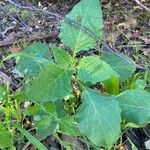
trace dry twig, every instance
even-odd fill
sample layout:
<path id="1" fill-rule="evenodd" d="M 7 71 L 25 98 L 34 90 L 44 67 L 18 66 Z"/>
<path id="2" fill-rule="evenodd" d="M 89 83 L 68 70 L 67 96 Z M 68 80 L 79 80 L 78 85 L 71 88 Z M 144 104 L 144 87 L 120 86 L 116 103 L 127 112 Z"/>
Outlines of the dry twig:
<path id="1" fill-rule="evenodd" d="M 23 150 L 27 150 L 28 148 L 31 144 L 32 143 L 28 141 L 22 149 Z"/>
<path id="2" fill-rule="evenodd" d="M 29 38 L 24 40 L 25 41 L 29 42 L 39 40 L 50 38 L 52 38 L 58 36 L 58 32 L 50 32 L 50 33 L 45 35 L 33 36 Z M 10 45 L 17 44 L 22 42 L 22 40 L 17 40 L 19 41 L 14 42 L 16 41 L 6 42 L 0 41 L 0 47 L 9 46 Z"/>
<path id="3" fill-rule="evenodd" d="M 138 0 L 135 0 L 135 2 L 147 11 L 149 11 L 150 13 L 150 9 L 144 5 Z"/>
<path id="4" fill-rule="evenodd" d="M 40 9 L 36 7 L 22 6 L 16 3 L 12 0 L 8 0 L 8 2 L 17 7 L 17 8 L 24 9 L 32 11 L 34 11 L 49 15 L 50 16 L 52 17 L 50 18 L 54 18 L 58 19 L 62 18 L 62 16 L 58 14 L 54 13 L 44 10 Z"/>
<path id="5" fill-rule="evenodd" d="M 96 39 L 97 41 L 98 39 L 99 44 L 101 44 L 104 48 L 106 52 L 109 51 L 114 52 L 117 56 L 123 58 L 121 59 L 125 59 L 119 55 L 116 51 L 116 50 L 108 46 L 101 41 L 99 39 L 95 34 L 96 33 L 91 32 L 88 28 L 87 30 L 87 27 L 80 25 L 79 23 L 69 19 L 70 18 L 62 18 L 64 17 L 58 14 L 53 13 L 45 10 L 42 10 L 38 8 L 34 7 L 22 6 L 18 4 L 11 0 L 8 0 L 10 3 L 21 9 L 27 9 L 27 10 L 40 12 L 51 16 L 54 18 L 59 19 L 64 19 L 65 22 L 77 28 L 78 28 L 88 34 L 92 37 Z M 143 68 L 145 67 L 140 66 L 137 64 L 135 64 L 137 68 L 144 70 L 150 70 L 147 68 Z M 139 3 L 139 2 L 140 1 L 136 0 L 135 1 Z M 141 5 L 141 3 L 139 5 L 143 6 L 145 5 Z"/>

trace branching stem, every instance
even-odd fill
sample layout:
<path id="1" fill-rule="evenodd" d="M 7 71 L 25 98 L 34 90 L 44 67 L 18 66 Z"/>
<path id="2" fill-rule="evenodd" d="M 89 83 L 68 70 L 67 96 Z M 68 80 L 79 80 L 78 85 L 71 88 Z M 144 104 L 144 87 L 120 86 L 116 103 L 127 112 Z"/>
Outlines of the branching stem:
<path id="1" fill-rule="evenodd" d="M 8 0 L 8 2 L 20 9 L 24 9 L 32 11 L 34 11 L 49 15 L 50 16 L 52 17 L 50 18 L 55 18 L 59 19 L 63 17 L 62 16 L 58 14 L 54 13 L 44 10 L 40 9 L 36 7 L 24 6 L 20 5 L 16 3 L 12 0 Z"/>
<path id="2" fill-rule="evenodd" d="M 150 13 L 150 9 L 143 4 L 138 0 L 135 0 L 136 3 L 147 11 L 149 11 Z"/>

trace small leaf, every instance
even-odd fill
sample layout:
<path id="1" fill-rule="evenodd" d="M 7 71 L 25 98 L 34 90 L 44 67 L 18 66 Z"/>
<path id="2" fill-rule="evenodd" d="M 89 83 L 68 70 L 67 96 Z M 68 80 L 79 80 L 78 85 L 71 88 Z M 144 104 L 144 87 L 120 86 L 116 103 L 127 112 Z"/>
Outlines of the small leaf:
<path id="1" fill-rule="evenodd" d="M 54 58 L 56 63 L 57 64 L 65 68 L 65 67 L 69 67 L 67 66 L 71 65 L 75 63 L 75 61 L 71 56 L 69 53 L 62 49 L 58 47 L 54 46 L 52 46 L 51 49 L 53 53 Z"/>
<path id="2" fill-rule="evenodd" d="M 115 99 L 114 97 L 110 97 L 100 94 L 98 91 L 90 89 L 85 89 L 82 95 L 83 101 L 77 112 L 77 120 L 79 128 L 80 131 L 87 136 L 88 139 L 94 144 L 100 147 L 101 146 L 110 149 L 112 146 L 117 140 L 121 131 L 120 127 L 121 119 L 121 111 L 119 105 L 119 104 Z"/>
<path id="3" fill-rule="evenodd" d="M 98 57 L 90 56 L 86 57 L 83 57 L 80 61 L 78 67 L 78 77 L 81 81 L 86 82 L 90 82 L 95 84 L 97 82 L 104 81 L 114 76 L 114 77 L 118 77 L 117 73 L 115 71 L 114 72 L 110 66 Z"/>
<path id="4" fill-rule="evenodd" d="M 61 118 L 65 117 L 67 114 L 67 113 L 64 108 L 65 102 L 61 100 L 56 100 L 58 101 L 55 101 L 57 112 L 58 117 Z"/>
<path id="5" fill-rule="evenodd" d="M 110 79 L 103 81 L 104 87 L 106 88 L 106 92 L 109 94 L 118 95 L 119 93 L 119 81 L 118 77 L 113 77 L 115 76 L 111 77 Z"/>
<path id="6" fill-rule="evenodd" d="M 33 75 L 38 74 L 49 62 L 53 62 L 52 61 L 48 45 L 47 44 L 38 42 L 39 43 L 34 43 L 29 46 L 24 50 L 16 54 L 12 55 L 12 56 L 16 57 L 16 66 L 19 71 L 23 74 L 28 75 Z"/>
<path id="7" fill-rule="evenodd" d="M 119 95 L 118 96 L 117 98 L 120 104 L 120 106 L 122 110 L 122 114 L 123 118 L 129 122 L 136 124 L 140 126 L 143 126 L 149 123 L 150 123 L 150 95 L 147 91 L 141 90 L 128 90 L 126 91 L 125 91 Z"/>
<path id="8" fill-rule="evenodd" d="M 60 121 L 58 121 L 59 123 L 60 128 L 59 129 L 62 133 L 72 136 L 81 136 L 81 134 L 78 129 L 77 126 L 77 124 L 76 124 L 73 116 L 67 116 L 65 117 L 60 119 Z"/>
<path id="9" fill-rule="evenodd" d="M 59 99 L 61 99 L 71 93 L 72 90 L 71 85 L 71 79 L 74 72 L 73 70 L 66 69 L 66 70 L 55 64 L 49 64 L 46 68 L 41 71 L 38 76 L 34 79 L 32 84 L 30 85 L 28 84 L 25 89 L 25 93 L 26 99 L 31 100 L 29 101 L 42 102 L 55 101 Z"/>
<path id="10" fill-rule="evenodd" d="M 26 111 L 25 114 L 30 115 L 32 115 L 34 118 L 35 123 L 36 131 L 35 137 L 40 140 L 41 140 L 48 136 L 49 135 L 51 135 L 54 131 L 56 129 L 57 123 L 55 119 L 57 117 L 56 106 L 54 103 L 49 102 L 47 103 L 43 103 L 39 105 L 29 106 Z"/>
<path id="11" fill-rule="evenodd" d="M 66 21 L 62 23 L 60 31 L 61 31 L 59 36 L 64 44 L 69 47 L 75 52 L 78 52 L 82 50 L 87 50 L 96 46 L 96 39 L 92 37 L 92 36 L 81 29 L 82 28 L 83 28 L 93 33 L 96 37 L 96 38 L 100 37 L 101 34 L 102 36 L 102 28 L 103 24 L 102 17 L 102 13 L 99 0 L 81 0 L 66 17 L 67 19 L 65 19 Z M 73 23 L 66 22 L 68 19 L 71 20 L 76 24 L 79 24 L 77 25 L 82 27 L 80 28 L 71 24 Z"/>
<path id="12" fill-rule="evenodd" d="M 24 113 L 24 114 L 29 115 L 33 115 L 33 116 L 38 114 L 38 112 L 40 111 L 40 107 L 41 106 L 37 105 L 32 106 L 32 105 L 28 107 Z"/>
<path id="13" fill-rule="evenodd" d="M 45 110 L 46 113 L 52 114 L 56 116 L 57 115 L 57 111 L 56 104 L 55 104 L 51 102 L 47 102 L 49 103 L 44 103 L 43 106 Z"/>
<path id="14" fill-rule="evenodd" d="M 131 88 L 131 89 L 144 90 L 147 85 L 145 80 L 139 79 L 138 79 L 132 83 Z"/>
<path id="15" fill-rule="evenodd" d="M 118 53 L 112 52 L 106 52 L 105 54 L 104 52 L 103 59 L 103 60 L 111 66 L 113 70 L 117 72 L 120 78 L 118 78 L 122 81 L 126 80 L 128 78 L 135 72 L 136 68 L 134 61 L 132 60 L 127 56 L 117 52 Z"/>
<path id="16" fill-rule="evenodd" d="M 55 118 L 50 114 L 48 114 L 44 116 L 38 121 L 37 120 L 35 125 L 37 129 L 36 135 L 35 135 L 37 139 L 41 139 L 39 140 L 43 139 L 49 135 L 51 135 L 54 131 L 56 129 L 57 123 L 55 120 Z"/>
<path id="17" fill-rule="evenodd" d="M 5 87 L 0 84 L 0 101 L 5 100 L 8 98 L 8 93 L 6 87 Z"/>
<path id="18" fill-rule="evenodd" d="M 8 148 L 13 146 L 13 137 L 11 133 L 7 130 L 6 130 L 2 124 L 0 124 L 0 148 Z"/>

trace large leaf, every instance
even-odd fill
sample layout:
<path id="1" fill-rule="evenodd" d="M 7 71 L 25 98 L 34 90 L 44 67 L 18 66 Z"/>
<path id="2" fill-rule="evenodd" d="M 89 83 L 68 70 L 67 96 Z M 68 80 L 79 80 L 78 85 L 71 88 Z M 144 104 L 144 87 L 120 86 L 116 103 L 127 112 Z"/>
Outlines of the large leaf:
<path id="1" fill-rule="evenodd" d="M 128 90 L 120 94 L 117 98 L 120 104 L 120 106 L 122 110 L 122 114 L 123 118 L 127 120 L 129 122 L 142 126 L 148 123 L 150 123 L 150 93 L 147 92 L 143 90 Z"/>
<path id="2" fill-rule="evenodd" d="M 75 62 L 75 61 L 71 56 L 69 53 L 64 50 L 60 48 L 55 46 L 51 46 L 51 48 L 54 58 L 55 62 L 61 66 L 64 67 L 64 68 L 69 66 L 70 65 L 74 64 Z"/>
<path id="3" fill-rule="evenodd" d="M 103 95 L 102 95 L 97 91 L 90 89 L 85 89 L 82 96 L 83 100 L 82 104 L 81 105 L 78 110 L 77 115 L 77 120 L 80 131 L 86 135 L 89 140 L 93 143 L 98 146 L 101 146 L 109 148 L 114 144 L 119 137 L 120 132 L 121 115 L 121 111 L 119 105 L 119 104 L 115 99 L 114 97 L 110 97 Z"/>
<path id="4" fill-rule="evenodd" d="M 7 130 L 6 130 L 2 124 L 0 124 L 0 148 L 8 148 L 13 146 L 13 137 L 11 133 Z"/>
<path id="5" fill-rule="evenodd" d="M 28 75 L 33 75 L 38 74 L 49 62 L 53 62 L 52 61 L 48 45 L 47 44 L 38 42 L 39 43 L 34 43 L 29 46 L 24 50 L 19 53 L 13 55 L 16 56 L 16 64 L 17 64 L 16 66 L 19 71 L 23 74 Z"/>
<path id="6" fill-rule="evenodd" d="M 55 64 L 49 64 L 47 67 L 40 72 L 31 85 L 28 84 L 26 87 L 25 94 L 27 99 L 32 101 L 43 102 L 52 101 L 56 101 L 57 99 L 61 99 L 71 93 L 71 78 L 74 71 L 72 70 L 66 69 L 66 70 Z"/>
<path id="7" fill-rule="evenodd" d="M 82 50 L 87 50 L 91 48 L 94 48 L 96 44 L 96 39 L 82 29 L 83 28 L 91 32 L 95 34 L 96 37 L 99 37 L 102 33 L 102 23 L 103 25 L 102 17 L 102 13 L 99 0 L 81 0 L 73 9 L 66 17 L 65 21 L 62 23 L 60 33 L 60 37 L 62 41 L 67 46 L 71 48 L 74 52 L 78 52 Z M 67 20 L 71 20 L 75 23 L 68 23 L 71 22 Z M 79 26 L 82 27 L 82 28 L 79 28 Z M 78 23 L 78 28 L 77 26 Z"/>
<path id="8" fill-rule="evenodd" d="M 104 53 L 103 58 L 103 60 L 109 64 L 118 74 L 120 76 L 120 80 L 123 81 L 127 79 L 129 77 L 135 72 L 136 68 L 134 61 L 128 57 L 120 53 L 110 52 L 112 51 Z"/>
<path id="9" fill-rule="evenodd" d="M 88 82 L 95 83 L 100 81 L 104 81 L 114 76 L 114 77 L 118 77 L 118 74 L 114 71 L 113 70 L 110 66 L 98 57 L 90 56 L 86 57 L 83 57 L 80 61 L 78 67 L 78 78 L 84 82 Z"/>

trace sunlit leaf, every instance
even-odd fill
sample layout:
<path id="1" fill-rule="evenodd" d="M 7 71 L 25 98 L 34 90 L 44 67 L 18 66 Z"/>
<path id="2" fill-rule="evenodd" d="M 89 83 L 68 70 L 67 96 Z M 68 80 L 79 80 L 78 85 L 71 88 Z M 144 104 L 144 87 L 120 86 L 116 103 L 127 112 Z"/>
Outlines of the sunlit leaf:
<path id="1" fill-rule="evenodd" d="M 34 43 L 29 46 L 24 50 L 16 54 L 13 55 L 16 57 L 16 67 L 22 74 L 29 75 L 35 75 L 39 73 L 49 62 L 52 62 L 51 56 L 48 45 L 47 44 L 38 42 L 39 43 Z"/>
<path id="2" fill-rule="evenodd" d="M 66 70 L 55 64 L 49 64 L 46 68 L 41 71 L 38 76 L 34 79 L 32 84 L 30 86 L 29 84 L 26 86 L 25 93 L 27 99 L 31 101 L 41 102 L 54 101 L 55 101 L 64 97 L 71 93 L 72 90 L 71 85 L 71 79 L 74 72 L 73 70 L 67 69 Z"/>
<path id="3" fill-rule="evenodd" d="M 103 54 L 103 60 L 107 63 L 112 67 L 112 69 L 118 73 L 120 81 L 123 81 L 130 77 L 134 72 L 135 72 L 136 68 L 134 61 L 127 56 L 123 54 L 116 52 L 118 53 L 113 52 L 109 51 L 111 52 L 107 52 Z"/>
<path id="4" fill-rule="evenodd" d="M 66 16 L 67 20 L 69 19 L 76 23 L 73 24 L 79 24 L 78 25 L 91 32 L 95 35 L 96 38 L 103 34 L 102 33 L 102 27 L 103 23 L 102 18 L 101 4 L 100 4 L 99 0 L 81 0 L 78 4 L 74 6 L 73 10 Z M 60 33 L 60 37 L 63 43 L 67 46 L 71 48 L 74 52 L 78 52 L 82 50 L 87 50 L 96 46 L 96 41 L 98 41 L 94 38 L 88 33 L 86 33 L 86 32 L 75 25 L 74 27 L 72 23 L 71 23 L 64 21 L 61 25 Z"/>
<path id="5" fill-rule="evenodd" d="M 122 110 L 122 117 L 128 121 L 126 122 L 130 122 L 138 125 L 143 126 L 149 123 L 150 123 L 150 93 L 147 92 L 143 90 L 127 90 L 120 94 L 117 98 L 120 104 L 120 106 Z"/>
<path id="6" fill-rule="evenodd" d="M 121 132 L 120 128 L 121 118 L 121 111 L 119 105 L 119 104 L 115 99 L 114 97 L 109 97 L 101 94 L 97 91 L 90 89 L 85 89 L 83 92 L 82 97 L 83 101 L 77 112 L 77 120 L 79 128 L 80 131 L 84 134 L 85 134 L 88 139 L 94 144 L 98 146 L 101 146 L 106 147 L 110 149 L 119 137 L 120 132 Z"/>
<path id="7" fill-rule="evenodd" d="M 87 57 L 83 57 L 80 61 L 78 67 L 78 77 L 81 81 L 86 82 L 96 83 L 97 82 L 104 81 L 114 76 L 114 77 L 118 77 L 118 74 L 114 71 L 113 70 L 110 66 L 98 57 L 94 56 L 89 56 Z"/>
<path id="8" fill-rule="evenodd" d="M 54 59 L 56 63 L 57 64 L 65 68 L 66 67 L 75 63 L 75 61 L 71 56 L 69 53 L 64 50 L 60 48 L 55 46 L 51 46 L 52 54 L 53 52 Z"/>
<path id="9" fill-rule="evenodd" d="M 76 124 L 73 116 L 67 116 L 65 117 L 60 119 L 59 124 L 60 128 L 59 129 L 62 133 L 72 136 L 80 136 L 81 135 L 77 127 L 77 124 Z"/>

